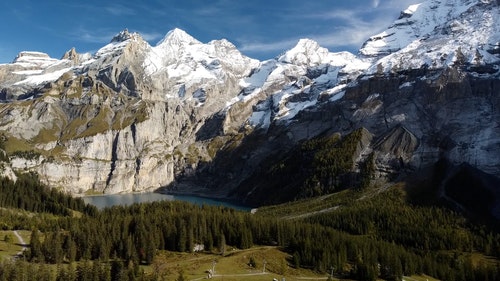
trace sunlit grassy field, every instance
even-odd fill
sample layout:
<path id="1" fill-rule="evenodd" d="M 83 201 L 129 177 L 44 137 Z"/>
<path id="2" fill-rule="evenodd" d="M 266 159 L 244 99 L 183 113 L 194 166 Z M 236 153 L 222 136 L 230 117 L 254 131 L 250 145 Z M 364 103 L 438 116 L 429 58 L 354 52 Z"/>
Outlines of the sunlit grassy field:
<path id="1" fill-rule="evenodd" d="M 8 259 L 12 258 L 21 251 L 23 247 L 20 242 L 15 235 L 13 231 L 0 231 L 0 260 Z M 29 243 L 29 239 L 30 233 L 27 231 L 17 231 L 23 238 L 26 243 Z"/>
<path id="2" fill-rule="evenodd" d="M 228 249 L 224 255 L 193 253 L 162 252 L 157 255 L 153 265 L 143 268 L 146 272 L 151 273 L 155 271 L 160 275 L 166 276 L 166 280 L 175 280 L 179 275 L 181 271 L 188 280 L 201 280 L 207 278 L 210 270 L 215 267 L 215 274 L 211 280 L 223 280 L 228 281 L 235 280 L 273 280 L 273 277 L 281 281 L 283 277 L 287 280 L 326 280 L 328 276 L 315 274 L 315 273 L 305 269 L 297 269 L 290 267 L 287 261 L 287 254 L 274 247 L 255 247 L 245 250 Z M 252 258 L 255 263 L 255 267 L 249 266 Z M 265 273 L 264 270 L 264 262 L 265 264 Z"/>

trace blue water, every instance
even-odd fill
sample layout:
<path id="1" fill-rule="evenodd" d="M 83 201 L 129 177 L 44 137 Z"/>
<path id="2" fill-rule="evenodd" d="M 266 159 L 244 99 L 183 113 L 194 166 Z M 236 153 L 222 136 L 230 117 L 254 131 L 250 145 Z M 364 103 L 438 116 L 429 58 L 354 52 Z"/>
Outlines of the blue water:
<path id="1" fill-rule="evenodd" d="M 198 205 L 222 206 L 244 211 L 250 211 L 251 208 L 223 201 L 195 196 L 179 195 L 170 195 L 158 193 L 135 193 L 131 194 L 120 194 L 98 195 L 86 196 L 82 197 L 85 203 L 93 205 L 100 209 L 117 205 L 131 205 L 135 203 L 151 202 L 156 201 L 176 201 L 176 200 L 188 202 Z"/>

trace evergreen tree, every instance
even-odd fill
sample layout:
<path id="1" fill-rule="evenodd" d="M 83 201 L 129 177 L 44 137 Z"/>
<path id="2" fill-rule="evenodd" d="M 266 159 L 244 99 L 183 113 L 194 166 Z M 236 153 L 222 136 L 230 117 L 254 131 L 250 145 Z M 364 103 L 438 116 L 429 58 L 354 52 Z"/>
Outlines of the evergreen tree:
<path id="1" fill-rule="evenodd" d="M 13 242 L 13 238 L 11 234 L 5 234 L 4 239 L 5 242 L 7 243 L 11 243 Z"/>
<path id="2" fill-rule="evenodd" d="M 126 275 L 124 271 L 124 266 L 122 261 L 113 261 L 111 264 L 111 280 L 114 281 L 121 281 L 125 279 L 126 277 Z"/>
<path id="3" fill-rule="evenodd" d="M 220 237 L 219 246 L 219 250 L 221 255 L 224 256 L 226 252 L 226 242 L 225 235 L 222 233 Z"/>
<path id="4" fill-rule="evenodd" d="M 32 230 L 30 238 L 30 242 L 29 259 L 31 261 L 41 261 L 43 256 L 42 249 L 42 245 L 40 241 L 39 232 L 36 228 Z"/>

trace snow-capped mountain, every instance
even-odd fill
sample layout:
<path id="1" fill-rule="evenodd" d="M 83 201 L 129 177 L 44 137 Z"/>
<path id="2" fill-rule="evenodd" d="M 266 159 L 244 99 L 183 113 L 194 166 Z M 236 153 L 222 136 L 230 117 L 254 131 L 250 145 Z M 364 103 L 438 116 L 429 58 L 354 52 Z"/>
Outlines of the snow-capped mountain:
<path id="1" fill-rule="evenodd" d="M 67 60 L 59 60 L 51 58 L 46 53 L 25 51 L 20 53 L 11 64 L 0 65 L 0 72 L 2 76 L 2 99 L 12 99 L 25 98 L 27 93 L 32 87 L 56 80 L 66 72 L 72 70 L 72 63 Z M 11 91 L 5 90 L 12 87 Z"/>
<path id="2" fill-rule="evenodd" d="M 244 56 L 236 49 L 236 47 L 225 39 L 212 41 L 206 44 L 202 43 L 191 36 L 184 31 L 179 29 L 175 29 L 167 33 L 167 35 L 154 47 L 150 48 L 146 54 L 143 64 L 146 76 L 152 77 L 152 81 L 163 81 L 160 77 L 168 77 L 169 84 L 162 84 L 154 82 L 156 87 L 167 93 L 165 98 L 193 99 L 200 105 L 207 101 L 207 86 L 214 87 L 224 87 L 230 75 L 234 79 L 238 79 L 249 74 L 252 68 L 257 65 L 257 61 Z M 198 87 L 201 83 L 205 87 Z M 225 99 L 231 98 L 226 96 Z"/>
<path id="3" fill-rule="evenodd" d="M 413 69 L 425 67 L 434 68 L 442 68 L 457 63 L 482 64 L 489 64 L 497 62 L 499 57 L 494 55 L 499 52 L 500 32 L 500 23 L 498 19 L 498 1 L 433 0 L 413 5 L 403 11 L 399 19 L 385 31 L 370 38 L 360 50 L 360 54 L 370 57 L 383 58 L 371 68 L 370 73 L 376 72 L 379 63 L 383 65 L 385 72 L 400 69 Z"/>
<path id="4" fill-rule="evenodd" d="M 273 121 L 285 121 L 293 119 L 301 110 L 314 106 L 322 100 L 333 100 L 341 98 L 343 94 L 342 89 L 347 86 L 347 82 L 354 79 L 370 66 L 370 61 L 359 59 L 354 55 L 348 52 L 331 53 L 325 48 L 320 47 L 317 42 L 307 39 L 301 39 L 295 47 L 273 60 L 262 62 L 259 68 L 248 77 L 241 80 L 240 85 L 244 88 L 240 95 L 232 100 L 230 104 L 237 102 L 255 102 L 254 110 L 248 121 L 251 126 L 263 128 L 268 128 Z"/>
<path id="5" fill-rule="evenodd" d="M 184 179 L 194 180 L 199 188 L 208 195 L 216 188 L 218 196 L 225 196 L 259 171 L 272 154 L 278 159 L 304 140 L 331 133 L 345 134 L 362 127 L 366 137 L 359 147 L 352 170 L 371 153 L 376 153 L 377 175 L 381 177 L 397 175 L 431 165 L 442 157 L 456 164 L 465 162 L 493 175 L 500 176 L 500 132 L 497 127 L 500 86 L 500 26 L 498 1 L 476 0 L 430 0 L 410 7 L 385 31 L 368 39 L 357 55 L 346 52 L 332 53 L 313 40 L 303 39 L 294 47 L 276 58 L 261 62 L 244 56 L 233 44 L 224 39 L 202 43 L 180 29 L 173 29 L 153 47 L 138 34 L 122 31 L 94 54 L 78 54 L 73 48 L 58 60 L 36 52 L 23 52 L 10 64 L 0 65 L 0 129 L 5 149 L 11 158 L 13 169 L 37 171 L 44 181 L 53 186 L 62 186 L 73 194 L 92 190 L 110 193 L 148 190 L 172 185 Z"/>
<path id="6" fill-rule="evenodd" d="M 45 54 L 23 51 L 13 63 L 0 66 L 0 73 L 5 73 L 0 80 L 3 102 L 1 112 L 0 130 L 7 134 L 7 150 L 18 151 L 18 147 L 10 144 L 25 143 L 29 151 L 33 151 L 38 159 L 27 161 L 21 157 L 13 157 L 12 165 L 18 169 L 33 169 L 46 176 L 47 182 L 52 185 L 64 185 L 68 191 L 78 193 L 89 189 L 104 190 L 111 193 L 156 188 L 170 183 L 176 174 L 199 161 L 187 163 L 186 154 L 197 138 L 201 138 L 199 131 L 207 119 L 225 109 L 227 101 L 240 92 L 239 80 L 248 75 L 259 62 L 242 55 L 233 44 L 223 39 L 203 44 L 180 29 L 171 30 L 155 47 L 149 45 L 139 34 L 122 31 L 94 54 L 77 54 L 75 49 L 68 51 L 61 60 L 50 58 Z M 200 153 L 207 154 L 205 147 Z M 24 103 L 19 100 L 31 100 Z"/>

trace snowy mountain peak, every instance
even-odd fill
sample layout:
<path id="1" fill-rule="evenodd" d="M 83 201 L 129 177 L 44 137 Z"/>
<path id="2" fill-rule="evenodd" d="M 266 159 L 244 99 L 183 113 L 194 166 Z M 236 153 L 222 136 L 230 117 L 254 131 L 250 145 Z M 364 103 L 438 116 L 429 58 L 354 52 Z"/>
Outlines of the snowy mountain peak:
<path id="1" fill-rule="evenodd" d="M 166 36 L 154 47 L 146 54 L 146 58 L 143 64 L 148 75 L 162 73 L 166 72 L 171 79 L 179 79 L 179 81 L 188 81 L 188 86 L 195 82 L 200 80 L 215 79 L 214 81 L 223 81 L 228 71 L 239 77 L 249 72 L 252 66 L 258 63 L 242 55 L 233 44 L 224 39 L 220 40 L 213 40 L 206 44 L 199 41 L 180 29 L 176 28 L 168 32 Z"/>
<path id="2" fill-rule="evenodd" d="M 309 39 L 300 39 L 296 46 L 288 51 L 283 55 L 278 58 L 278 61 L 284 63 L 289 63 L 299 65 L 316 65 L 320 64 L 325 63 L 329 55 L 329 51 L 325 48 L 321 47 L 316 41 Z"/>
<path id="3" fill-rule="evenodd" d="M 299 40 L 295 48 L 312 49 L 317 49 L 320 47 L 318 43 L 315 41 L 310 39 L 304 38 Z"/>
<path id="4" fill-rule="evenodd" d="M 22 91 L 15 90 L 17 89 L 23 89 L 32 87 L 56 80 L 58 78 L 72 68 L 72 61 L 65 59 L 59 60 L 51 57 L 47 54 L 42 52 L 24 51 L 18 54 L 12 64 L 4 64 L 0 70 L 3 80 L 2 86 L 9 89 L 4 99 L 16 99 L 20 96 L 27 94 Z"/>
<path id="5" fill-rule="evenodd" d="M 416 69 L 424 67 L 436 69 L 459 64 L 481 65 L 497 63 L 500 59 L 496 47 L 500 41 L 500 22 L 498 18 L 498 2 L 494 0 L 430 0 L 418 5 L 413 5 L 404 11 L 399 19 L 385 31 L 369 39 L 360 51 L 362 55 L 377 59 L 367 73 L 374 73 L 380 70 L 386 72 L 401 69 Z"/>
<path id="6" fill-rule="evenodd" d="M 72 48 L 66 52 L 65 53 L 62 57 L 62 59 L 65 59 L 72 60 L 76 58 L 77 58 L 78 54 L 76 51 L 76 50 L 74 47 Z"/>
<path id="7" fill-rule="evenodd" d="M 97 51 L 94 56 L 94 59 L 104 58 L 110 55 L 114 57 L 118 56 L 129 43 L 134 42 L 141 44 L 147 44 L 138 32 L 130 33 L 127 28 L 113 37 L 109 44 L 108 44 Z"/>
<path id="8" fill-rule="evenodd" d="M 92 58 L 92 54 L 88 53 L 81 54 L 77 53 L 76 49 L 74 47 L 69 50 L 62 56 L 61 60 L 67 60 L 71 61 L 76 65 L 80 64 L 82 62 L 90 60 Z"/>
<path id="9" fill-rule="evenodd" d="M 410 5 L 407 9 L 403 11 L 399 19 L 407 17 L 411 17 L 415 12 L 421 4 L 421 3 L 418 4 Z"/>
<path id="10" fill-rule="evenodd" d="M 15 63 L 22 62 L 37 60 L 45 60 L 50 58 L 48 54 L 40 52 L 26 51 L 21 51 L 16 57 L 13 62 Z"/>
<path id="11" fill-rule="evenodd" d="M 232 43 L 226 39 L 222 39 L 218 40 L 213 40 L 209 42 L 208 41 L 208 45 L 212 45 L 218 48 L 231 49 L 237 50 L 236 46 Z"/>
<path id="12" fill-rule="evenodd" d="M 129 29 L 125 29 L 119 33 L 112 38 L 111 43 L 118 43 L 126 41 L 132 38 L 134 34 L 132 34 L 127 30 Z"/>
<path id="13" fill-rule="evenodd" d="M 390 54 L 398 51 L 405 47 L 415 40 L 427 36 L 437 28 L 458 18 L 471 7 L 478 4 L 483 1 L 475 0 L 430 0 L 419 4 L 412 5 L 402 12 L 400 17 L 386 30 L 368 39 L 360 50 L 360 53 L 365 56 L 376 57 Z"/>
<path id="14" fill-rule="evenodd" d="M 184 45 L 201 44 L 201 42 L 197 40 L 183 30 L 178 28 L 175 28 L 167 33 L 165 37 L 160 41 L 158 42 L 157 46 L 164 45 Z"/>
<path id="15" fill-rule="evenodd" d="M 16 57 L 13 62 L 14 64 L 23 66 L 24 67 L 38 67 L 45 68 L 57 62 L 58 62 L 58 60 L 50 57 L 48 54 L 42 52 L 28 51 L 21 51 Z"/>

